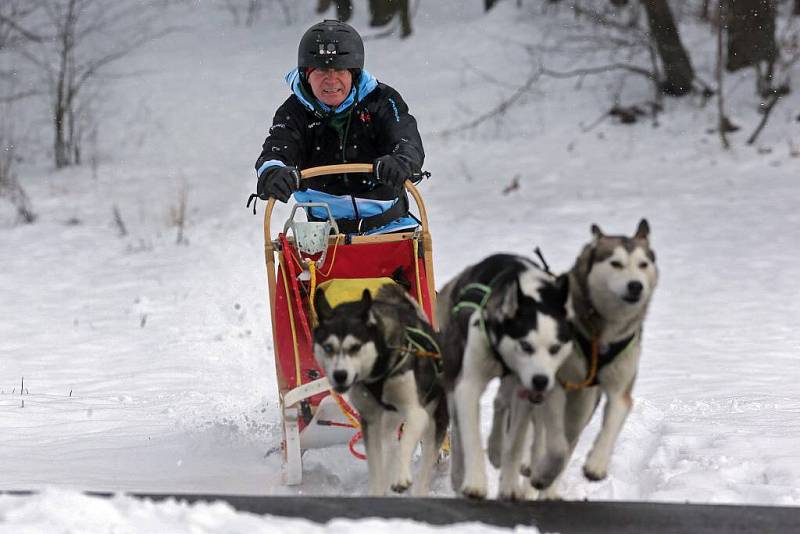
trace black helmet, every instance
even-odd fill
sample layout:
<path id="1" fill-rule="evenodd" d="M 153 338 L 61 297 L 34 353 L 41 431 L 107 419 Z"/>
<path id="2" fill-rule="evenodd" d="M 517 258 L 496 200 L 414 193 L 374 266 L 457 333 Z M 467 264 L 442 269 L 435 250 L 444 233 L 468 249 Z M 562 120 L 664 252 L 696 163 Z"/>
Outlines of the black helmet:
<path id="1" fill-rule="evenodd" d="M 298 67 L 302 70 L 306 68 L 363 69 L 364 63 L 364 48 L 362 40 L 357 31 L 348 24 L 335 20 L 327 20 L 316 24 L 307 30 L 301 39 L 298 51 Z"/>

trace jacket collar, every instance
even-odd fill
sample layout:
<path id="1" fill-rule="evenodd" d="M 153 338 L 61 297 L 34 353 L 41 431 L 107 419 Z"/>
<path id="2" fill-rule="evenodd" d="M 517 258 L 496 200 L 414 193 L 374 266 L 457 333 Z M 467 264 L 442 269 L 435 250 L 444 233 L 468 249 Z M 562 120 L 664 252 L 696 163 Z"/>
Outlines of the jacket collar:
<path id="1" fill-rule="evenodd" d="M 366 70 L 362 68 L 357 87 L 353 86 L 348 96 L 340 105 L 335 108 L 328 106 L 312 96 L 309 97 L 303 89 L 299 71 L 296 67 L 286 75 L 285 79 L 294 94 L 306 108 L 312 111 L 321 111 L 326 114 L 337 114 L 347 109 L 355 103 L 358 103 L 376 88 L 378 84 L 377 79 Z"/>

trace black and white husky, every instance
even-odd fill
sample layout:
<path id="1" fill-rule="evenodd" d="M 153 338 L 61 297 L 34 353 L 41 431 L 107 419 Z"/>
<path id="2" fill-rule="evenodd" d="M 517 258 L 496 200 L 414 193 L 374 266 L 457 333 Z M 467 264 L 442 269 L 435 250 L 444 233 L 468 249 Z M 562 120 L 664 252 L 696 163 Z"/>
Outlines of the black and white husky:
<path id="1" fill-rule="evenodd" d="M 322 290 L 316 291 L 315 302 L 319 322 L 314 331 L 314 355 L 334 390 L 341 394 L 348 393 L 349 400 L 359 413 L 367 455 L 370 494 L 385 495 L 389 487 L 396 492 L 402 492 L 412 486 L 411 459 L 418 444 L 422 440 L 422 453 L 419 469 L 412 488 L 413 495 L 422 496 L 428 493 L 433 469 L 447 429 L 448 417 L 440 362 L 433 330 L 416 302 L 398 285 L 390 284 L 379 289 L 373 299 L 369 291 L 365 290 L 360 301 L 343 303 L 331 308 Z M 398 443 L 397 434 L 402 423 L 402 433 Z"/>
<path id="2" fill-rule="evenodd" d="M 574 350 L 559 372 L 559 389 L 534 411 L 534 436 L 531 484 L 542 491 L 542 498 L 558 497 L 558 480 L 580 436 L 596 409 L 604 392 L 606 401 L 601 428 L 584 466 L 584 475 L 590 480 L 600 480 L 606 477 L 612 450 L 632 405 L 632 392 L 640 358 L 643 322 L 658 279 L 655 255 L 649 241 L 650 230 L 647 221 L 642 218 L 633 237 L 605 235 L 596 224 L 591 227 L 593 238 L 583 249 L 569 273 L 570 304 L 573 315 Z"/>
<path id="3" fill-rule="evenodd" d="M 470 498 L 484 498 L 487 492 L 487 481 L 480 429 L 480 398 L 490 380 L 504 375 L 512 387 L 506 388 L 510 395 L 524 399 L 526 404 L 541 402 L 553 387 L 557 370 L 572 350 L 570 329 L 565 308 L 568 292 L 568 280 L 565 276 L 558 279 L 525 257 L 498 253 L 465 270 L 443 288 L 437 300 L 437 312 L 442 328 L 442 350 L 445 366 L 445 380 L 453 428 L 451 434 L 451 476 L 454 490 Z"/>

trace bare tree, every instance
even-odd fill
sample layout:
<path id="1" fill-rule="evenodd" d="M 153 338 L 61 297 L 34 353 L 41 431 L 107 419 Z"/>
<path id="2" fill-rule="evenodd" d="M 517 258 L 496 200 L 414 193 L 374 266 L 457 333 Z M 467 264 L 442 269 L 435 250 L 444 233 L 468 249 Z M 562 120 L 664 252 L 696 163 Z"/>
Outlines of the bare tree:
<path id="1" fill-rule="evenodd" d="M 18 158 L 16 136 L 14 130 L 16 114 L 15 106 L 18 101 L 35 94 L 35 90 L 20 90 L 13 69 L 6 71 L 3 67 L 4 63 L 0 61 L 0 198 L 6 198 L 16 209 L 18 220 L 24 223 L 32 223 L 37 219 L 28 196 L 17 177 L 16 168 Z M 4 59 L 10 53 L 18 50 L 31 43 L 40 41 L 41 37 L 29 25 L 31 17 L 37 8 L 24 0 L 4 0 L 0 5 L 0 59 Z"/>
<path id="2" fill-rule="evenodd" d="M 40 8 L 43 15 L 42 32 L 47 34 L 35 49 L 21 51 L 22 55 L 41 74 L 49 95 L 54 139 L 54 159 L 57 168 L 80 163 L 80 146 L 84 135 L 87 117 L 81 113 L 88 109 L 89 87 L 101 85 L 101 77 L 111 65 L 123 59 L 136 49 L 169 31 L 160 25 L 159 16 L 161 7 L 154 3 L 143 4 L 105 0 L 30 0 Z"/>
<path id="3" fill-rule="evenodd" d="M 774 64 L 778 56 L 778 46 L 775 38 L 776 16 L 776 8 L 774 0 L 728 0 L 727 13 L 728 38 L 726 68 L 729 72 L 752 66 L 757 69 L 757 89 L 760 95 L 766 96 L 772 92 L 772 81 Z"/>
<path id="4" fill-rule="evenodd" d="M 485 11 L 490 11 L 499 0 L 484 0 L 484 7 Z"/>
<path id="5" fill-rule="evenodd" d="M 338 20 L 346 22 L 351 18 L 353 9 L 351 0 L 318 0 L 317 11 L 318 14 L 322 14 L 328 10 L 333 3 L 336 8 L 336 15 Z"/>
<path id="6" fill-rule="evenodd" d="M 412 32 L 409 0 L 369 0 L 369 8 L 371 16 L 370 25 L 374 27 L 384 26 L 388 24 L 397 16 L 400 18 L 401 34 L 403 38 L 408 37 Z"/>
<path id="7" fill-rule="evenodd" d="M 665 94 L 676 96 L 683 96 L 692 89 L 694 78 L 694 71 L 688 54 L 683 45 L 671 10 L 667 0 L 641 0 L 646 10 L 651 35 L 662 64 L 664 77 L 660 87 Z"/>
<path id="8" fill-rule="evenodd" d="M 16 164 L 16 146 L 14 140 L 13 124 L 11 120 L 3 120 L 0 124 L 0 198 L 6 198 L 16 209 L 18 221 L 25 223 L 33 223 L 37 217 L 33 210 L 30 200 L 19 180 L 15 170 Z M 8 102 L 3 105 L 2 116 L 12 118 L 11 108 L 15 104 Z"/>
<path id="9" fill-rule="evenodd" d="M 0 55 L 15 51 L 31 43 L 42 41 L 42 36 L 38 34 L 29 27 L 30 21 L 37 8 L 25 0 L 4 0 L 0 5 Z M 15 69 L 6 69 L 0 61 L 0 102 L 13 102 L 36 94 L 35 89 L 18 90 L 16 84 Z"/>
<path id="10" fill-rule="evenodd" d="M 224 0 L 224 8 L 232 15 L 234 24 L 238 25 L 243 22 L 246 27 L 251 27 L 258 19 L 268 4 L 278 4 L 283 13 L 285 20 L 287 24 L 291 23 L 291 14 L 289 6 L 290 0 Z"/>
<path id="11" fill-rule="evenodd" d="M 37 41 L 42 41 L 42 36 L 37 33 L 27 26 L 31 16 L 37 9 L 36 5 L 24 0 L 4 0 L 0 5 L 0 50 L 14 48 L 26 42 Z"/>
<path id="12" fill-rule="evenodd" d="M 725 114 L 724 102 L 723 79 L 723 34 L 724 26 L 723 7 L 721 1 L 717 11 L 718 15 L 717 23 L 718 22 L 716 35 L 717 39 L 716 69 L 715 70 L 717 86 L 718 131 L 723 148 L 727 150 L 730 146 L 727 136 L 729 122 Z"/>

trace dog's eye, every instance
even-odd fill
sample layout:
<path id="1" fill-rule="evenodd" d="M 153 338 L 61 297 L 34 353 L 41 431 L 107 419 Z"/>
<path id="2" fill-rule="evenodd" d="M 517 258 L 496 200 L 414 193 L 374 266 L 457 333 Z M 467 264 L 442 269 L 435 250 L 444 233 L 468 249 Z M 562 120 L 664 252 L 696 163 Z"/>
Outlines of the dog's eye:
<path id="1" fill-rule="evenodd" d="M 610 264 L 611 266 L 616 269 L 621 269 L 623 268 L 623 264 L 620 261 L 614 260 L 610 262 Z"/>
<path id="2" fill-rule="evenodd" d="M 333 354 L 334 350 L 335 350 L 332 344 L 327 343 L 322 346 L 322 347 L 325 353 L 329 355 L 332 354 Z"/>
<path id="3" fill-rule="evenodd" d="M 548 349 L 550 354 L 554 356 L 561 350 L 562 346 L 563 345 L 557 344 L 553 344 Z"/>
<path id="4" fill-rule="evenodd" d="M 519 343 L 520 349 L 524 352 L 528 353 L 529 354 L 533 354 L 535 351 L 534 347 L 528 342 L 524 340 L 520 340 Z"/>
<path id="5" fill-rule="evenodd" d="M 359 352 L 361 350 L 362 346 L 361 344 L 356 344 L 349 347 L 348 352 L 351 354 L 355 354 Z"/>
<path id="6" fill-rule="evenodd" d="M 643 261 L 639 263 L 639 268 L 642 269 L 646 269 L 649 265 L 649 263 L 645 261 Z"/>

